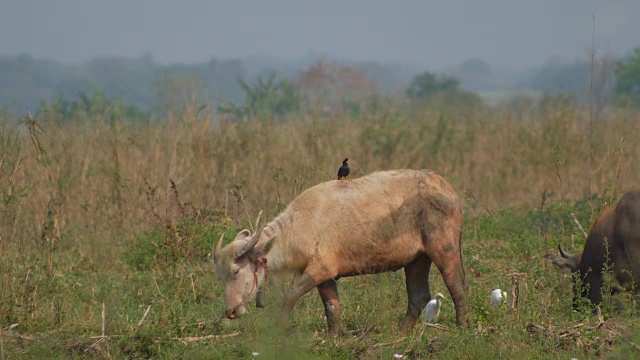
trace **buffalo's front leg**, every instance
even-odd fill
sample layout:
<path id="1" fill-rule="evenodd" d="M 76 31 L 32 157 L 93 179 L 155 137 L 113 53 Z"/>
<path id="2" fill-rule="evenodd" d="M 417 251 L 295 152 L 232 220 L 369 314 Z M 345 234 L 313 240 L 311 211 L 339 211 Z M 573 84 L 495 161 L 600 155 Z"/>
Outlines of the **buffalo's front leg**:
<path id="1" fill-rule="evenodd" d="M 307 273 L 303 273 L 294 280 L 292 286 L 287 291 L 284 297 L 283 309 L 281 317 L 281 323 L 284 327 L 288 324 L 289 318 L 295 304 L 300 297 L 312 289 L 317 285 L 314 279 Z"/>
<path id="2" fill-rule="evenodd" d="M 339 298 L 337 288 L 337 281 L 332 279 L 319 284 L 317 288 L 323 302 L 327 319 L 328 329 L 329 336 L 335 336 L 339 334 L 340 330 L 340 309 Z"/>
<path id="3" fill-rule="evenodd" d="M 428 282 L 430 269 L 432 261 L 428 256 L 422 255 L 404 267 L 406 282 L 406 287 L 408 295 L 408 303 L 407 312 L 402 322 L 400 331 L 404 333 L 409 331 L 414 325 L 431 297 Z"/>

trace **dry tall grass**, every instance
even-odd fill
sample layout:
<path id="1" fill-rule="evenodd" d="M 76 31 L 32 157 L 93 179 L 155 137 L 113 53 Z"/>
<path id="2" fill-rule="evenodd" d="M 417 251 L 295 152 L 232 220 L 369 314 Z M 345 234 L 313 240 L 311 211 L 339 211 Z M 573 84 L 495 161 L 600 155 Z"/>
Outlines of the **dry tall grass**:
<path id="1" fill-rule="evenodd" d="M 296 195 L 319 182 L 334 179 L 343 157 L 350 157 L 351 177 L 391 168 L 431 168 L 448 178 L 466 199 L 467 214 L 518 208 L 525 211 L 564 199 L 591 199 L 588 194 L 598 194 L 598 199 L 610 199 L 638 185 L 640 170 L 635 161 L 640 156 L 640 113 L 610 110 L 590 124 L 588 110 L 561 106 L 515 112 L 505 109 L 390 110 L 386 113 L 357 118 L 309 115 L 290 121 L 253 121 L 233 122 L 210 115 L 174 117 L 170 120 L 139 124 L 111 115 L 79 115 L 71 121 L 62 121 L 56 113 L 44 113 L 35 118 L 3 119 L 0 124 L 0 329 L 7 322 L 18 322 L 22 332 L 53 334 L 28 350 L 37 357 L 38 346 L 49 347 L 42 356 L 50 356 L 59 347 L 72 354 L 79 348 L 101 352 L 92 339 L 84 339 L 81 346 L 70 340 L 98 332 L 103 302 L 112 319 L 107 325 L 109 333 L 129 336 L 112 347 L 124 354 L 164 349 L 151 338 L 198 334 L 203 320 L 207 325 L 205 333 L 224 333 L 235 325 L 249 332 L 261 322 L 224 323 L 211 314 L 222 314 L 221 288 L 212 281 L 212 268 L 202 261 L 187 262 L 168 267 L 155 266 L 140 272 L 126 266 L 123 255 L 144 231 L 165 228 L 175 232 L 183 213 L 196 210 L 221 211 L 242 227 L 262 209 L 269 220 Z M 472 256 L 466 264 L 473 275 L 470 316 L 490 325 L 483 303 L 484 292 L 514 268 L 531 270 L 535 285 L 524 295 L 522 317 L 503 333 L 511 337 L 506 350 L 526 344 L 542 354 L 558 346 L 550 340 L 541 341 L 522 336 L 527 321 L 540 324 L 543 317 L 559 328 L 574 316 L 567 301 L 545 291 L 567 285 L 546 267 L 539 254 L 561 240 L 558 233 L 541 235 L 531 228 L 523 239 L 492 239 L 501 224 L 487 226 L 479 240 L 475 222 L 464 247 Z M 343 282 L 347 326 L 381 320 L 360 312 L 358 306 L 380 302 L 383 309 L 393 309 L 384 320 L 391 329 L 401 314 L 401 276 L 396 273 L 369 280 Z M 308 297 L 297 308 L 305 328 L 321 331 L 320 307 Z M 136 325 L 148 299 L 158 299 L 150 317 L 158 320 L 145 331 Z M 477 349 L 467 345 L 459 351 L 482 351 L 488 338 L 480 340 L 470 333 L 455 333 L 450 340 L 476 339 Z M 356 339 L 341 348 L 349 359 L 363 347 Z M 231 356 L 241 340 L 228 346 L 213 344 L 213 351 Z M 19 336 L 11 341 L 11 351 L 23 352 Z M 386 329 L 375 341 L 384 341 L 394 331 Z M 414 333 L 411 341 L 423 342 L 422 333 Z M 370 295 L 355 291 L 363 283 Z M 134 339 L 143 350 L 131 350 Z M 320 352 L 335 349 L 327 343 Z M 148 236 L 142 240 L 153 243 L 156 238 Z M 565 305 L 566 311 L 552 306 Z"/>
<path id="2" fill-rule="evenodd" d="M 54 117 L 36 119 L 37 124 L 4 122 L 0 140 L 0 180 L 4 197 L 4 215 L 0 225 L 3 246 L 26 248 L 38 245 L 49 223 L 55 220 L 56 230 L 49 236 L 61 238 L 56 246 L 110 246 L 145 228 L 145 210 L 148 206 L 146 192 L 149 186 L 158 188 L 159 193 L 169 195 L 170 180 L 174 181 L 184 200 L 193 202 L 196 208 L 225 210 L 240 220 L 263 209 L 269 218 L 304 189 L 323 181 L 333 179 L 343 157 L 349 156 L 354 178 L 384 168 L 428 168 L 436 170 L 452 181 L 461 194 L 466 191 L 491 209 L 519 206 L 530 207 L 539 206 L 544 192 L 570 199 L 582 198 L 586 192 L 620 192 L 637 186 L 640 170 L 635 161 L 640 155 L 640 113 L 611 112 L 596 121 L 591 137 L 587 112 L 566 107 L 523 113 L 489 110 L 466 113 L 451 111 L 443 113 L 424 112 L 410 118 L 403 115 L 391 115 L 353 119 L 337 117 L 305 117 L 295 122 L 230 122 L 210 116 L 200 120 L 142 125 L 119 121 L 109 124 L 98 117 L 63 124 Z M 478 208 L 477 200 L 470 200 L 468 206 Z"/>

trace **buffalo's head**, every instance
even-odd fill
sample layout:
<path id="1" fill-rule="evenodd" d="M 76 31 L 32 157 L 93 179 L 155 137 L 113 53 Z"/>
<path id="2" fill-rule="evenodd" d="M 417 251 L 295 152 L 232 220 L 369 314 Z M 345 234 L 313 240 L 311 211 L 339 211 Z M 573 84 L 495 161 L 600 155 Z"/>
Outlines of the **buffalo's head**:
<path id="1" fill-rule="evenodd" d="M 580 261 L 581 261 L 582 253 L 572 255 L 564 251 L 560 245 L 558 245 L 560 256 L 549 254 L 545 255 L 545 258 L 549 259 L 553 264 L 561 268 L 565 268 L 571 270 L 573 274 L 573 295 L 574 293 L 573 304 L 574 308 L 578 307 L 577 306 L 577 298 L 580 287 L 581 289 L 581 296 L 585 297 L 587 294 L 584 284 L 578 286 L 576 282 L 579 276 L 579 270 L 578 272 Z"/>
<path id="2" fill-rule="evenodd" d="M 240 232 L 230 244 L 222 248 L 223 234 L 218 241 L 214 254 L 214 260 L 219 278 L 223 285 L 225 293 L 225 303 L 226 307 L 225 314 L 227 318 L 234 319 L 243 315 L 246 311 L 245 305 L 249 301 L 253 300 L 256 296 L 258 289 L 266 275 L 264 269 L 262 276 L 259 276 L 259 258 L 264 255 L 264 246 L 255 247 L 262 232 L 262 230 L 252 235 L 249 230 L 244 229 Z"/>

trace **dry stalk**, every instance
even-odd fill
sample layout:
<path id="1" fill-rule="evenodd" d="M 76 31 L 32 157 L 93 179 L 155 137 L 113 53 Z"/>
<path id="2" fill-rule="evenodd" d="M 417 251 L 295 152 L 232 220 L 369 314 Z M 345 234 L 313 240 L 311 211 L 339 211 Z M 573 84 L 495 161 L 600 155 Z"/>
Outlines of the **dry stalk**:
<path id="1" fill-rule="evenodd" d="M 620 167 L 621 159 L 623 154 L 624 142 L 624 137 L 621 137 L 618 151 L 618 155 L 616 163 L 616 167 L 615 174 L 616 183 L 620 188 L 620 179 L 621 171 Z"/>
<path id="2" fill-rule="evenodd" d="M 186 344 L 213 339 L 220 339 L 225 338 L 234 337 L 240 334 L 241 333 L 237 331 L 229 334 L 217 335 L 210 335 L 197 337 L 193 337 L 177 338 L 176 339 Z"/>
<path id="3" fill-rule="evenodd" d="M 228 214 L 228 197 L 229 191 L 225 191 L 225 200 L 224 211 L 225 215 Z"/>
<path id="4" fill-rule="evenodd" d="M 106 329 L 106 309 L 104 301 L 102 304 L 102 330 L 101 334 L 104 338 L 105 335 Z"/>
<path id="5" fill-rule="evenodd" d="M 425 323 L 423 324 L 427 327 L 429 327 L 444 331 L 450 331 L 450 328 L 444 325 L 431 323 Z"/>
<path id="6" fill-rule="evenodd" d="M 9 183 L 6 192 L 7 196 L 11 196 L 13 192 L 13 186 L 15 181 L 16 175 L 20 167 L 21 161 L 21 157 L 20 153 L 19 153 L 11 174 L 9 178 Z M 23 207 L 16 207 L 15 211 L 12 211 L 11 217 L 11 232 L 10 236 L 5 237 L 11 239 L 15 237 L 17 226 L 17 221 L 18 215 L 22 208 Z M 0 229 L 0 255 L 2 254 L 5 236 L 4 231 L 5 229 L 3 225 Z"/>
<path id="7" fill-rule="evenodd" d="M 30 335 L 16 334 L 9 333 L 4 335 L 8 336 L 18 338 L 22 340 L 26 340 L 33 341 L 38 339 L 34 336 Z"/>
<path id="8" fill-rule="evenodd" d="M 103 335 L 99 335 L 97 336 L 92 336 L 88 338 L 90 339 L 94 339 L 109 338 L 125 336 L 126 335 L 107 335 L 101 336 Z"/>
<path id="9" fill-rule="evenodd" d="M 137 326 L 139 327 L 137 328 L 141 327 L 142 324 L 146 318 L 149 313 L 151 308 L 155 301 L 153 300 L 152 299 L 142 317 Z"/>
<path id="10" fill-rule="evenodd" d="M 574 213 L 570 213 L 570 215 L 572 219 L 577 226 L 579 231 L 583 237 L 584 238 L 586 239 L 588 236 L 587 234 L 577 219 Z"/>
<path id="11" fill-rule="evenodd" d="M 511 308 L 514 312 L 518 310 L 519 299 L 520 289 L 519 280 L 517 276 L 513 276 L 512 279 L 511 300 Z"/>
<path id="12" fill-rule="evenodd" d="M 109 337 L 104 337 L 100 338 L 96 341 L 90 346 L 83 351 L 86 352 L 95 348 L 98 350 L 102 350 L 99 347 L 100 344 L 109 340 Z"/>
<path id="13" fill-rule="evenodd" d="M 19 325 L 19 323 L 16 323 L 12 324 L 5 328 L 4 329 L 5 332 L 11 330 Z M 1 328 L 0 328 L 1 331 L 3 329 Z"/>
<path id="14" fill-rule="evenodd" d="M 94 150 L 94 145 L 95 139 L 99 132 L 99 127 L 95 126 L 95 135 L 89 137 L 89 141 L 85 151 L 85 156 L 82 165 L 81 169 L 80 182 L 81 186 L 84 186 L 86 182 L 86 176 L 89 169 L 90 160 L 91 158 L 93 148 Z"/>
<path id="15" fill-rule="evenodd" d="M 490 211 L 488 207 L 478 199 L 467 189 L 465 189 L 464 194 L 471 198 L 479 204 L 480 204 L 483 209 L 491 216 L 494 217 L 494 214 Z"/>
<path id="16" fill-rule="evenodd" d="M 164 295 L 161 290 L 158 284 L 157 279 L 155 272 L 155 270 L 153 270 L 152 273 L 152 277 L 154 285 L 155 285 L 159 295 L 163 297 L 164 297 Z"/>
<path id="17" fill-rule="evenodd" d="M 401 342 L 405 340 L 406 338 L 407 337 L 402 337 L 395 340 L 389 342 L 379 343 L 372 346 L 375 347 L 380 347 L 384 346 L 393 345 Z"/>
<path id="18" fill-rule="evenodd" d="M 194 301 L 197 301 L 197 297 L 194 282 L 193 277 L 193 273 L 190 273 L 189 276 L 191 281 L 191 285 L 193 294 Z"/>
<path id="19" fill-rule="evenodd" d="M 181 215 L 184 219 L 186 213 L 186 209 L 184 204 L 180 201 L 179 190 L 178 192 L 177 186 L 174 180 L 170 179 L 171 188 L 173 192 L 175 201 L 178 206 Z"/>
<path id="20" fill-rule="evenodd" d="M 26 127 L 30 138 L 36 150 L 39 154 L 46 155 L 47 153 L 41 144 L 39 136 L 43 131 L 41 126 L 37 120 L 37 116 L 33 116 L 29 111 L 27 114 L 21 117 L 20 124 Z"/>
<path id="21" fill-rule="evenodd" d="M 255 226 L 257 230 L 259 228 L 259 224 L 263 210 L 260 210 L 260 211 L 255 221 Z"/>
<path id="22" fill-rule="evenodd" d="M 13 186 L 16 176 L 21 164 L 21 159 L 22 159 L 20 155 L 18 155 L 18 157 L 14 166 L 12 173 L 9 180 L 9 185 L 7 190 L 7 194 L 10 195 L 12 194 Z"/>
<path id="23" fill-rule="evenodd" d="M 239 190 L 238 192 L 243 205 L 244 210 L 248 220 L 252 233 L 255 233 L 256 230 L 252 222 L 251 221 L 250 215 L 249 215 L 245 200 L 243 196 L 243 195 L 242 191 Z"/>

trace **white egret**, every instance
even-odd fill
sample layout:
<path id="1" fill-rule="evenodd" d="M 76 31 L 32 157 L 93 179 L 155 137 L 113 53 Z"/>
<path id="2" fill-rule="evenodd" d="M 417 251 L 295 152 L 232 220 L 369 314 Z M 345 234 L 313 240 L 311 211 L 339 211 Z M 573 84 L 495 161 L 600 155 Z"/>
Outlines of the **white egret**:
<path id="1" fill-rule="evenodd" d="M 442 300 L 448 300 L 440 293 L 435 294 L 435 298 L 428 302 L 424 314 L 424 320 L 429 323 L 434 323 L 439 315 L 441 303 Z"/>
<path id="2" fill-rule="evenodd" d="M 501 303 L 506 301 L 507 297 L 507 293 L 498 288 L 497 288 L 492 291 L 491 296 L 491 304 L 494 308 L 495 307 L 499 306 Z"/>

